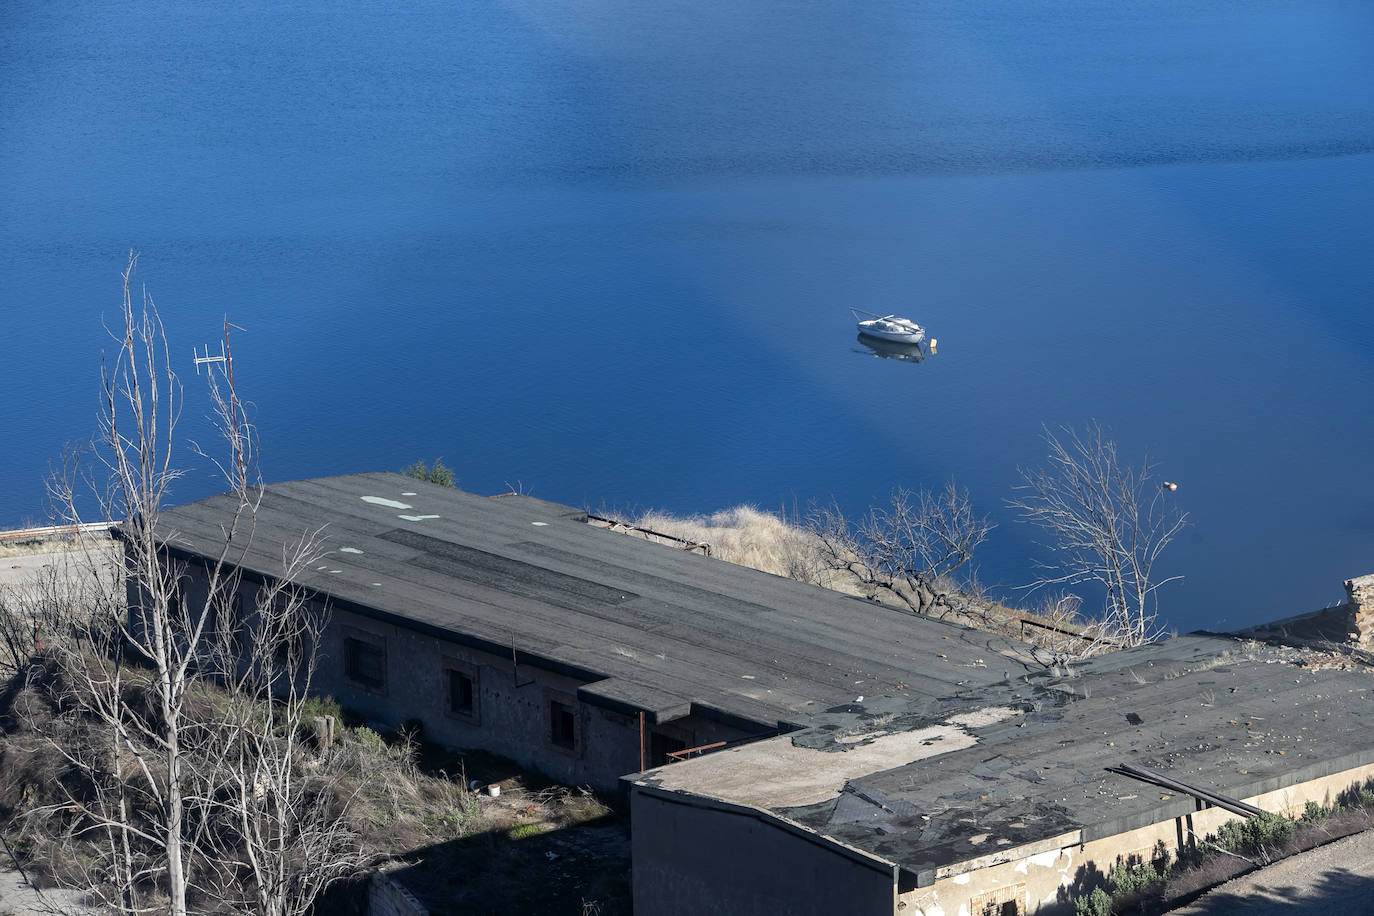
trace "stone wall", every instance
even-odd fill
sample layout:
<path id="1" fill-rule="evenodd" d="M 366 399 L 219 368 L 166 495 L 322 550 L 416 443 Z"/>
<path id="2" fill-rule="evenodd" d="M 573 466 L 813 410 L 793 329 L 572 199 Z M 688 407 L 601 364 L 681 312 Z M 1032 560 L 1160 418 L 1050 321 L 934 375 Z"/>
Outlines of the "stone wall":
<path id="1" fill-rule="evenodd" d="M 1347 606 L 1349 614 L 1349 630 L 1352 640 L 1359 646 L 1365 648 L 1374 648 L 1374 574 L 1350 579 L 1344 582 L 1347 594 Z"/>

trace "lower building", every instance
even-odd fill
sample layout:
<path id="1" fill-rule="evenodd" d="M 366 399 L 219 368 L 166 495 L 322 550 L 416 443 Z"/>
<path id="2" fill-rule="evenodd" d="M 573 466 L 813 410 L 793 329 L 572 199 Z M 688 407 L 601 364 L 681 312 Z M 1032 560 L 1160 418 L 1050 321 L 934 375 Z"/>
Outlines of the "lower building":
<path id="1" fill-rule="evenodd" d="M 638 916 L 687 912 L 698 914 L 899 914 L 903 916 L 1011 916 L 1073 912 L 1072 899 L 1100 884 L 1117 861 L 1148 861 L 1194 843 L 1237 815 L 1210 802 L 1219 794 L 1277 813 L 1299 814 L 1308 800 L 1326 804 L 1374 777 L 1374 680 L 1366 666 L 1260 639 L 1197 634 L 1103 656 L 1058 677 L 1049 672 L 1019 676 L 934 706 L 881 695 L 829 711 L 798 731 L 626 778 L 632 795 L 635 911 Z M 1163 786 L 1122 773 L 1140 767 L 1186 785 Z"/>

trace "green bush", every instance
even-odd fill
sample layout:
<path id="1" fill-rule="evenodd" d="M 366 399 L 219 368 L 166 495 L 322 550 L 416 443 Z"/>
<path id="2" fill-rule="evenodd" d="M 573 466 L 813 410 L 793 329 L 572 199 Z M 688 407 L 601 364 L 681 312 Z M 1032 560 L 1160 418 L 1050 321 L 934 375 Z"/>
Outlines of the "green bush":
<path id="1" fill-rule="evenodd" d="M 1303 825 L 1309 825 L 1329 817 L 1339 809 L 1339 805 L 1325 806 L 1309 800 L 1305 805 L 1303 813 L 1298 821 Z"/>
<path id="2" fill-rule="evenodd" d="M 1080 897 L 1075 900 L 1075 916 L 1113 916 L 1112 898 L 1106 891 L 1099 887 L 1094 889 L 1091 894 L 1086 897 Z"/>
<path id="3" fill-rule="evenodd" d="M 1109 878 L 1113 890 L 1112 897 L 1119 897 L 1135 893 L 1163 881 L 1165 878 L 1152 863 L 1131 862 L 1119 864 L 1112 869 Z"/>
<path id="4" fill-rule="evenodd" d="M 444 465 L 441 459 L 436 459 L 432 468 L 427 465 L 423 460 L 419 460 L 403 469 L 402 473 L 420 480 L 451 488 L 456 486 L 456 480 L 453 470 Z"/>
<path id="5" fill-rule="evenodd" d="M 353 736 L 365 750 L 377 756 L 390 756 L 389 748 L 380 734 L 365 726 L 360 727 L 352 730 Z"/>
<path id="6" fill-rule="evenodd" d="M 1374 782 L 1367 782 L 1351 786 L 1339 794 L 1337 801 L 1338 807 L 1353 808 L 1374 808 Z"/>
<path id="7" fill-rule="evenodd" d="M 1241 854 L 1258 852 L 1263 849 L 1281 846 L 1291 838 L 1295 829 L 1295 823 L 1288 818 L 1267 812 L 1247 819 L 1229 821 L 1221 826 L 1209 840 L 1227 851 Z"/>
<path id="8" fill-rule="evenodd" d="M 307 696 L 301 704 L 300 709 L 300 720 L 309 723 L 314 717 L 333 717 L 337 725 L 342 726 L 343 722 L 343 714 L 340 704 L 331 697 Z"/>

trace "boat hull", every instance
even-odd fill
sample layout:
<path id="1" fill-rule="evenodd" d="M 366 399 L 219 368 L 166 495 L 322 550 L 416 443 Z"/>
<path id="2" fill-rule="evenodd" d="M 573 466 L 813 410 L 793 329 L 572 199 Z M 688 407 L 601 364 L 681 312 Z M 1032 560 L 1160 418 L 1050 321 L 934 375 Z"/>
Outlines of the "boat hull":
<path id="1" fill-rule="evenodd" d="M 925 333 L 923 329 L 917 328 L 913 329 L 884 327 L 876 326 L 876 322 L 858 322 L 858 330 L 860 334 L 881 340 L 909 344 L 920 344 L 925 338 Z"/>

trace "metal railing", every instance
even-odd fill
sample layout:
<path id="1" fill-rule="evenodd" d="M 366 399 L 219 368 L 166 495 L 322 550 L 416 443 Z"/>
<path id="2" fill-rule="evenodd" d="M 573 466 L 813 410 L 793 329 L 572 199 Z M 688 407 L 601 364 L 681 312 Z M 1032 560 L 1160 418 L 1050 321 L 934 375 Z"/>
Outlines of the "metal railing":
<path id="1" fill-rule="evenodd" d="M 0 531 L 0 542 L 11 541 L 41 540 L 50 538 L 68 536 L 78 536 L 83 534 L 108 533 L 115 525 L 111 522 L 97 522 L 76 524 L 36 527 L 21 529 Z"/>

